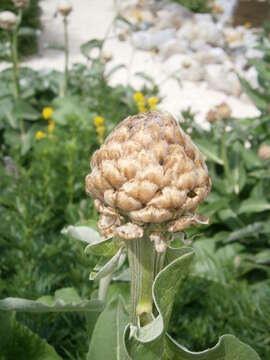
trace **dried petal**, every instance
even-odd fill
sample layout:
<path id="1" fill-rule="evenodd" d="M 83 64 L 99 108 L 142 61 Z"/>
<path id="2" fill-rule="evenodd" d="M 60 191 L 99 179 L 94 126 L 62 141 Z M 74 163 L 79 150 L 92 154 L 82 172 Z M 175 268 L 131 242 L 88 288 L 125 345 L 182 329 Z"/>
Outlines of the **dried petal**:
<path id="1" fill-rule="evenodd" d="M 116 229 L 116 234 L 120 237 L 126 240 L 129 240 L 137 238 L 142 238 L 144 233 L 143 228 L 136 224 L 130 222 L 123 225 L 121 226 Z"/>
<path id="2" fill-rule="evenodd" d="M 181 217 L 172 223 L 168 229 L 169 232 L 179 232 L 185 230 L 188 226 L 192 225 L 205 224 L 209 224 L 209 218 L 203 216 L 198 214 L 190 214 Z"/>
<path id="3" fill-rule="evenodd" d="M 172 213 L 169 211 L 165 209 L 158 209 L 152 206 L 147 207 L 137 211 L 133 211 L 129 213 L 130 217 L 134 220 L 140 222 L 144 222 L 149 223 L 153 222 L 154 223 L 160 223 L 168 220 L 172 218 Z"/>

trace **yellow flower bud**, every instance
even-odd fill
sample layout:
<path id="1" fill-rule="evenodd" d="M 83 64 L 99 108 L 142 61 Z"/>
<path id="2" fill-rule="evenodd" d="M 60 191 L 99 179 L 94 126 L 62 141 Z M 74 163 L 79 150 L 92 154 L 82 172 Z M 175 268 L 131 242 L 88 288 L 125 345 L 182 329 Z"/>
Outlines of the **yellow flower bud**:
<path id="1" fill-rule="evenodd" d="M 105 131 L 105 127 L 103 126 L 98 126 L 96 130 L 98 135 L 101 137 L 103 137 Z"/>
<path id="2" fill-rule="evenodd" d="M 134 101 L 138 103 L 139 102 L 145 102 L 145 98 L 143 94 L 144 93 L 139 92 L 135 92 L 137 93 L 134 93 L 133 97 Z"/>
<path id="3" fill-rule="evenodd" d="M 104 118 L 100 116 L 95 116 L 93 121 L 96 127 L 98 127 L 104 124 Z"/>
<path id="4" fill-rule="evenodd" d="M 46 137 L 46 133 L 40 130 L 41 131 L 37 131 L 35 135 L 35 138 L 36 140 L 40 140 Z"/>
<path id="5" fill-rule="evenodd" d="M 48 120 L 52 117 L 53 111 L 54 110 L 50 107 L 45 107 L 44 109 L 43 107 L 42 115 L 44 120 Z"/>
<path id="6" fill-rule="evenodd" d="M 49 120 L 48 131 L 49 133 L 53 133 L 55 126 L 55 121 L 53 120 Z"/>
<path id="7" fill-rule="evenodd" d="M 148 103 L 150 108 L 150 110 L 155 110 L 157 103 L 158 105 L 159 99 L 156 97 L 153 96 L 148 99 Z"/>

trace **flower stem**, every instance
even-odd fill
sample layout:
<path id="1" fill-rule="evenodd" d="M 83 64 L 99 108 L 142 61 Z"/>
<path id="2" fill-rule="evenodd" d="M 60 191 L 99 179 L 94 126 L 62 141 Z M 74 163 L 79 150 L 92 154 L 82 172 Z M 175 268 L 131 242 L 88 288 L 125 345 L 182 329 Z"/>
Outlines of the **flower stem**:
<path id="1" fill-rule="evenodd" d="M 226 176 L 228 180 L 232 185 L 233 181 L 229 165 L 228 156 L 227 158 L 226 141 L 227 139 L 225 131 L 222 137 L 221 148 L 222 158 L 224 165 L 224 171 Z"/>
<path id="2" fill-rule="evenodd" d="M 63 19 L 64 27 L 64 39 L 65 57 L 65 61 L 64 80 L 64 96 L 66 96 L 68 87 L 68 83 L 69 71 L 68 67 L 69 61 L 69 48 L 68 29 L 68 24 L 66 15 Z"/>
<path id="3" fill-rule="evenodd" d="M 10 37 L 10 43 L 12 60 L 13 68 L 13 77 L 15 89 L 15 99 L 19 98 L 20 94 L 19 77 L 18 58 L 18 32 L 22 17 L 22 9 L 19 10 L 19 11 L 17 23 L 16 27 L 13 33 Z"/>
<path id="4" fill-rule="evenodd" d="M 128 252 L 129 264 L 131 272 L 131 302 L 130 321 L 135 326 L 139 324 L 143 326 L 152 321 L 152 315 L 153 311 L 152 306 L 152 287 L 154 278 L 155 264 L 155 250 L 154 245 L 146 235 L 145 238 L 126 241 Z"/>

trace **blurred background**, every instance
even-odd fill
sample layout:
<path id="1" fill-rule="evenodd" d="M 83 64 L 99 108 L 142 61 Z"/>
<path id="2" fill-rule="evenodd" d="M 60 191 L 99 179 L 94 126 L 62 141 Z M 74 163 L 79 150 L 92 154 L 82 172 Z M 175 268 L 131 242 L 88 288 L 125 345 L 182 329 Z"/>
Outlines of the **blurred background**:
<path id="1" fill-rule="evenodd" d="M 63 290 L 77 299 L 88 299 L 96 292 L 98 281 L 89 281 L 89 270 L 94 268 L 97 258 L 93 255 L 85 255 L 83 244 L 63 234 L 62 229 L 72 224 L 87 224 L 96 228 L 97 214 L 84 190 L 84 177 L 89 171 L 90 156 L 103 142 L 109 132 L 127 115 L 153 110 L 170 111 L 205 155 L 213 186 L 212 192 L 200 209 L 201 213 L 210 217 L 210 225 L 188 230 L 181 238 L 184 245 L 193 245 L 197 253 L 197 261 L 178 293 L 169 330 L 175 339 L 195 352 L 213 346 L 221 334 L 230 333 L 254 347 L 262 359 L 270 359 L 270 192 L 270 1 L 248 0 L 139 0 L 79 0 L 75 1 L 35 0 L 2 0 L 0 5 L 0 298 L 20 297 L 34 300 L 44 296 L 54 296 Z M 91 334 L 91 320 L 86 315 L 70 314 L 33 314 L 17 313 L 8 339 L 3 340 L 4 326 L 0 332 L 0 360 L 36 359 L 41 337 L 51 344 L 63 359 L 85 359 Z M 125 264 L 114 277 L 108 293 L 108 300 L 121 293 L 128 307 L 129 278 Z"/>

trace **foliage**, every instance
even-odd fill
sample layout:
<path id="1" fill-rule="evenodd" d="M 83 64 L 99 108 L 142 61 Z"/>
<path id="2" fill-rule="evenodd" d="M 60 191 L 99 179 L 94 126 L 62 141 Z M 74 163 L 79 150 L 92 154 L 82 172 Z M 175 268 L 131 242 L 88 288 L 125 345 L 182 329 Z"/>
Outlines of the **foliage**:
<path id="1" fill-rule="evenodd" d="M 20 31 L 19 42 L 19 52 L 22 56 L 26 56 L 31 55 L 37 51 L 38 42 L 37 44 L 39 28 L 41 28 L 40 19 L 40 13 L 39 0 L 30 0 L 30 4 L 28 8 L 24 10 L 22 22 L 22 26 Z M 0 11 L 4 11 L 7 10 L 11 11 L 16 12 L 16 9 L 11 0 L 2 0 L 0 4 Z M 6 34 L 0 29 L 0 48 L 5 47 L 6 38 Z"/>
<path id="2" fill-rule="evenodd" d="M 238 243 L 242 244 L 239 261 L 238 276 L 245 276 L 251 280 L 254 276 L 254 281 L 266 278 L 269 274 L 269 267 L 267 259 L 269 255 L 268 249 L 270 241 L 269 232 L 270 220 L 269 213 L 270 199 L 267 190 L 270 185 L 268 162 L 259 158 L 257 152 L 259 145 L 270 138 L 269 127 L 268 123 L 270 119 L 266 114 L 257 119 L 242 119 L 238 120 L 232 119 L 218 122 L 212 126 L 209 132 L 205 130 L 198 128 L 190 118 L 182 125 L 191 133 L 195 142 L 206 156 L 213 184 L 212 192 L 206 201 L 201 207 L 200 211 L 211 218 L 211 222 L 208 227 L 190 232 L 189 234 L 202 233 L 204 237 L 213 239 L 219 247 L 232 243 Z M 207 139 L 211 138 L 211 144 Z"/>
<path id="3" fill-rule="evenodd" d="M 208 0 L 173 0 L 176 2 L 186 7 L 195 12 L 202 13 L 208 12 L 211 10 L 210 5 L 210 1 Z"/>

